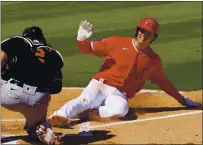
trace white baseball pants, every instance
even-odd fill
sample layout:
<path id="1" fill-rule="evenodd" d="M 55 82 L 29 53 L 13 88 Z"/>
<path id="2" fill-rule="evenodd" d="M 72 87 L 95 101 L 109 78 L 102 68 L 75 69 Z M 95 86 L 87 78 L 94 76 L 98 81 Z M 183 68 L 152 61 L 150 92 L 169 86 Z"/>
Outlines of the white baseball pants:
<path id="1" fill-rule="evenodd" d="M 88 85 L 83 91 L 79 97 L 70 101 L 63 105 L 60 109 L 55 111 L 51 116 L 57 115 L 61 116 L 66 117 L 70 119 L 83 112 L 88 109 L 98 109 L 100 117 L 104 118 L 109 117 L 117 116 L 118 117 L 123 117 L 127 114 L 129 109 L 127 97 L 124 95 L 117 89 L 115 87 L 109 86 L 105 84 L 101 81 L 95 80 L 97 79 L 92 79 L 89 83 Z"/>

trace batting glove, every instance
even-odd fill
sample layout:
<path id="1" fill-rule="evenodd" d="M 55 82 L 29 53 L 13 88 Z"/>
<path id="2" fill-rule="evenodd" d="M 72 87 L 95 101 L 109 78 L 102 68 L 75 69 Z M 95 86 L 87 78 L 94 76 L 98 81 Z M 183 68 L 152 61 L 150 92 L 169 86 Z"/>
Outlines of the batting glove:
<path id="1" fill-rule="evenodd" d="M 199 103 L 195 102 L 192 100 L 186 97 L 184 97 L 184 101 L 180 103 L 183 105 L 189 107 L 198 107 L 203 106 Z"/>
<path id="2" fill-rule="evenodd" d="M 79 26 L 77 38 L 77 40 L 82 41 L 90 38 L 93 34 L 93 28 L 92 24 L 90 24 L 86 19 L 85 21 L 81 21 L 80 25 Z"/>

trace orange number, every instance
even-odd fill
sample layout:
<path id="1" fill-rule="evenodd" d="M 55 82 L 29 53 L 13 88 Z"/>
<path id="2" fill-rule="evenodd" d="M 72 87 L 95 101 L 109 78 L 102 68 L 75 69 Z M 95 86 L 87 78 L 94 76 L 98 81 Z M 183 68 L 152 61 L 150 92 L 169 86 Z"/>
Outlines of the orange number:
<path id="1" fill-rule="evenodd" d="M 45 58 L 45 51 L 41 48 L 37 48 L 37 51 L 35 52 L 35 56 L 38 57 L 39 61 L 42 61 L 40 62 L 45 63 L 44 56 Z"/>

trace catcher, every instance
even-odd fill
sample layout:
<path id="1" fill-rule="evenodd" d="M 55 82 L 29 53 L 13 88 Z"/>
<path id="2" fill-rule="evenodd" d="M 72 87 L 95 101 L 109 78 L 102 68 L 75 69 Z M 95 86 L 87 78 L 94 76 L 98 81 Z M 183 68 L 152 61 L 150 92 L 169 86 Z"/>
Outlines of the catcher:
<path id="1" fill-rule="evenodd" d="M 150 46 L 151 43 L 157 39 L 159 32 L 159 24 L 155 18 L 143 18 L 135 29 L 134 38 L 128 37 L 112 36 L 99 41 L 87 41 L 93 35 L 93 25 L 85 21 L 81 21 L 78 32 L 77 41 L 78 50 L 85 54 L 94 55 L 103 57 L 103 63 L 99 71 L 88 84 L 79 97 L 64 104 L 60 109 L 56 111 L 48 118 L 48 122 L 53 126 L 65 126 L 71 118 L 88 109 L 97 109 L 100 116 L 104 118 L 109 117 L 124 117 L 128 112 L 129 108 L 128 103 L 128 99 L 134 97 L 143 87 L 146 81 L 150 80 L 153 84 L 157 84 L 160 88 L 175 99 L 181 104 L 188 107 L 198 107 L 202 105 L 186 97 L 182 96 L 166 76 L 162 66 L 161 59 L 158 54 L 156 54 Z"/>
<path id="2" fill-rule="evenodd" d="M 25 28 L 23 32 L 23 36 L 15 36 L 11 38 L 4 40 L 1 44 L 1 68 L 2 72 L 1 77 L 1 105 L 6 108 L 13 111 L 22 113 L 26 119 L 26 123 L 24 128 L 27 132 L 29 136 L 34 137 L 38 139 L 43 143 L 51 145 L 57 143 L 56 137 L 46 119 L 48 106 L 51 99 L 51 94 L 55 94 L 60 92 L 62 88 L 62 74 L 61 70 L 63 66 L 63 59 L 60 53 L 48 45 L 40 27 L 34 26 Z"/>

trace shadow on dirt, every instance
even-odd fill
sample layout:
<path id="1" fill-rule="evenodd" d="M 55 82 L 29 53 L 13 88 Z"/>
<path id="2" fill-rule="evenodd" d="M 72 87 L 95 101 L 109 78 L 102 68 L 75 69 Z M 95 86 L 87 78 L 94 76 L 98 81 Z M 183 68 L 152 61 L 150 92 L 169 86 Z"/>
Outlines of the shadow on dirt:
<path id="1" fill-rule="evenodd" d="M 96 131 L 91 131 L 92 135 L 93 136 L 85 136 L 71 135 L 67 135 L 62 138 L 62 139 L 65 145 L 66 144 L 76 145 L 87 144 L 92 143 L 98 141 L 102 141 L 107 140 L 114 137 L 115 135 L 110 134 L 109 135 L 110 131 L 100 130 L 94 130 Z"/>
<path id="2" fill-rule="evenodd" d="M 116 120 L 117 119 L 111 118 L 102 118 L 97 114 L 91 112 L 93 111 L 89 110 L 80 114 L 79 120 L 71 122 L 71 125 L 75 126 L 74 125 L 82 123 L 88 121 L 96 121 L 105 123 L 113 121 L 119 121 L 119 120 L 123 121 L 134 120 L 138 119 L 139 114 L 140 115 L 143 115 L 147 113 L 167 112 L 185 110 L 202 110 L 202 107 L 198 108 L 179 107 L 134 107 L 130 107 L 129 110 L 128 114 L 124 117 L 122 117 Z"/>
<path id="3" fill-rule="evenodd" d="M 110 134 L 109 135 L 110 131 L 100 130 L 94 130 L 96 131 L 91 131 L 92 136 L 80 136 L 80 134 L 67 134 L 62 137 L 63 143 L 63 144 L 76 145 L 87 144 L 92 143 L 98 141 L 102 141 L 107 140 L 114 137 L 116 135 Z M 6 137 L 1 139 L 1 143 L 6 143 L 17 140 L 20 140 L 26 143 L 27 144 L 33 144 L 42 145 L 39 141 L 28 136 L 15 136 L 13 137 Z M 19 144 L 22 144 L 22 142 L 19 142 Z M 61 133 L 57 133 L 55 134 L 59 134 Z"/>
<path id="4" fill-rule="evenodd" d="M 172 111 L 187 110 L 203 110 L 202 107 L 198 108 L 194 108 L 180 107 L 155 107 L 157 108 L 153 107 L 141 107 L 137 108 L 130 108 L 128 114 L 124 117 L 120 118 L 120 120 L 134 120 L 138 118 L 136 114 L 140 114 L 142 115 L 146 113 L 150 113 L 163 112 Z"/>
<path id="5" fill-rule="evenodd" d="M 136 112 L 140 112 L 140 111 L 148 113 L 154 113 L 159 112 L 172 111 L 187 110 L 202 110 L 202 107 L 198 108 L 194 108 L 182 107 L 155 107 L 157 108 L 153 107 L 142 107 L 144 108 L 141 107 L 139 108 L 129 108 L 132 109 Z"/>

